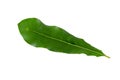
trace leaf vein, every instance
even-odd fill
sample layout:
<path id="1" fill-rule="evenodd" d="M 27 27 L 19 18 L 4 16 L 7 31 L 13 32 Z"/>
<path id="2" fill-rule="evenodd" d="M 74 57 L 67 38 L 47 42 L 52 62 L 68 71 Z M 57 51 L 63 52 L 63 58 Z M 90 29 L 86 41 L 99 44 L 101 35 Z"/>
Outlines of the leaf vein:
<path id="1" fill-rule="evenodd" d="M 69 43 L 62 40 L 60 40 L 56 38 L 45 35 L 45 34 L 34 31 L 31 32 L 33 32 L 40 35 L 51 39 L 54 40 L 65 43 L 69 45 L 73 46 L 84 49 L 89 51 L 94 52 L 98 54 L 100 54 L 100 53 L 87 48 L 80 46 Z"/>

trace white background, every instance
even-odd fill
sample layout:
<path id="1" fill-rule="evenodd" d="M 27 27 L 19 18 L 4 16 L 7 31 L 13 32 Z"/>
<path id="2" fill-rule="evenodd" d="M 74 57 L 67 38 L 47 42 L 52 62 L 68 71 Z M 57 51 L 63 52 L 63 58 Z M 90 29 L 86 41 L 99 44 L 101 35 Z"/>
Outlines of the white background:
<path id="1" fill-rule="evenodd" d="M 120 28 L 119 30 L 120 24 L 120 1 L 118 0 L 0 0 L 0 80 L 120 80 Z M 38 18 L 46 24 L 49 25 L 55 25 L 65 29 L 66 30 L 72 34 L 78 37 L 82 38 L 87 41 L 87 42 L 100 49 L 107 55 L 111 57 L 110 59 L 109 59 L 105 57 L 101 57 L 87 56 L 83 54 L 76 54 L 78 55 L 70 54 L 58 53 L 50 51 L 46 49 L 40 48 L 36 48 L 27 44 L 19 33 L 17 24 L 23 19 L 28 18 L 30 17 L 34 17 Z"/>

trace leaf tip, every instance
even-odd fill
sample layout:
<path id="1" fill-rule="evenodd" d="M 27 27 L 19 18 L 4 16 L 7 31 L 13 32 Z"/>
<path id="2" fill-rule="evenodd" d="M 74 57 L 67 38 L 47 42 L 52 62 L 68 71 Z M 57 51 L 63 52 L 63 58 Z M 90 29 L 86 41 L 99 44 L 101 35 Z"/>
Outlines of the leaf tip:
<path id="1" fill-rule="evenodd" d="M 105 57 L 110 58 L 109 56 L 105 55 Z"/>

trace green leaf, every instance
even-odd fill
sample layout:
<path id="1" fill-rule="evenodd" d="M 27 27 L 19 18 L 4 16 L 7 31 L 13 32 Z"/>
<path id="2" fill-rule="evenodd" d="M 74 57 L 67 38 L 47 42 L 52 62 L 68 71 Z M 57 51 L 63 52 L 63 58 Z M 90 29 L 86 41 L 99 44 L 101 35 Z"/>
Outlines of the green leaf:
<path id="1" fill-rule="evenodd" d="M 86 55 L 97 56 L 97 57 L 101 56 L 105 56 L 109 58 L 109 57 L 105 55 L 102 51 L 92 46 L 83 40 L 84 39 L 78 38 L 72 35 L 66 31 L 61 28 L 60 28 L 56 26 L 50 26 L 46 25 L 38 19 L 36 18 L 28 18 L 23 20 L 18 24 L 19 30 L 20 32 L 26 42 L 33 46 L 37 47 L 41 47 L 46 48 L 52 51 L 58 52 L 62 52 L 70 54 L 78 54 L 85 53 Z"/>

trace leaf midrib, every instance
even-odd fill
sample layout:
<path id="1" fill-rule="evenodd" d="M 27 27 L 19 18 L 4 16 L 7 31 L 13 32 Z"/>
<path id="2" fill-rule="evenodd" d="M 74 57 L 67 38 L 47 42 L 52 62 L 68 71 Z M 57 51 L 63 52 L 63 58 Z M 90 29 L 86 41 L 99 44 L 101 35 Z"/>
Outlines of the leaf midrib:
<path id="1" fill-rule="evenodd" d="M 84 49 L 90 51 L 94 52 L 98 54 L 102 54 L 101 53 L 87 48 L 80 46 L 72 44 L 62 40 L 49 36 L 45 35 L 45 34 L 34 31 L 31 32 L 33 32 L 40 35 L 54 40 L 65 43 L 69 45 L 73 46 Z"/>

